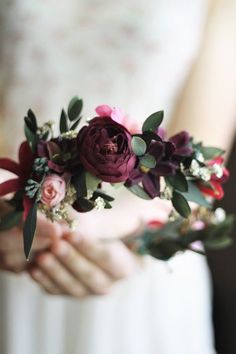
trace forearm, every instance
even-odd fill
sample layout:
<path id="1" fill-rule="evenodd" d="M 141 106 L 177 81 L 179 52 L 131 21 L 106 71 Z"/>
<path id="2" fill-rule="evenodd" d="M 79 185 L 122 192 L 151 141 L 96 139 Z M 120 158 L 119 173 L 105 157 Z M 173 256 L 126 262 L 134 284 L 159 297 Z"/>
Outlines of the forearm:
<path id="1" fill-rule="evenodd" d="M 228 149 L 232 141 L 235 132 L 236 124 L 236 28 L 236 2 L 233 0 L 219 0 L 214 2 L 212 10 L 209 16 L 209 20 L 206 27 L 206 31 L 198 60 L 197 60 L 187 81 L 174 113 L 174 118 L 170 127 L 169 126 L 170 134 L 182 129 L 189 130 L 196 139 L 204 141 L 208 145 L 216 145 Z"/>

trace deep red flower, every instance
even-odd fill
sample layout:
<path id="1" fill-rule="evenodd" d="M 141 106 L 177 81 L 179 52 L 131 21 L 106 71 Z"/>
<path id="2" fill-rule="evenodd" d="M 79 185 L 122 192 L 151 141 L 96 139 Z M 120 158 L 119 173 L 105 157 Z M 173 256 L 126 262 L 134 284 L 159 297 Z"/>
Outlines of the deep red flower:
<path id="1" fill-rule="evenodd" d="M 13 178 L 0 184 L 0 197 L 4 196 L 10 193 L 14 193 L 19 191 L 24 190 L 26 182 L 30 177 L 35 157 L 27 141 L 24 141 L 21 145 L 19 149 L 19 163 L 7 158 L 0 158 L 0 168 L 11 172 L 17 176 L 16 178 Z M 32 205 L 32 200 L 25 196 L 23 200 L 24 210 L 24 217 L 26 217 L 30 208 Z"/>
<path id="2" fill-rule="evenodd" d="M 113 183 L 123 182 L 127 180 L 136 163 L 136 157 L 132 151 L 131 146 L 131 135 L 125 127 L 111 119 L 110 117 L 96 117 L 89 122 L 89 125 L 82 128 L 78 135 L 78 147 L 80 155 L 80 160 L 85 169 L 103 181 Z"/>

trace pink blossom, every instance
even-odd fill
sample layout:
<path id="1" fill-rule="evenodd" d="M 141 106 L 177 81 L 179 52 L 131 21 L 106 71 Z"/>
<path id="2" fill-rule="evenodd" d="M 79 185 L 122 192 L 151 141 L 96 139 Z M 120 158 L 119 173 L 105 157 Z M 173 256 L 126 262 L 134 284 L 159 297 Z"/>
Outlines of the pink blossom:
<path id="1" fill-rule="evenodd" d="M 41 202 L 46 205 L 50 207 L 54 207 L 56 206 L 64 199 L 66 190 L 66 184 L 65 180 L 61 177 L 57 175 L 53 174 L 46 177 L 41 188 Z"/>
<path id="2" fill-rule="evenodd" d="M 132 134 L 139 133 L 141 130 L 136 122 L 129 117 L 129 116 L 124 113 L 122 109 L 116 107 L 112 108 L 108 105 L 99 105 L 95 110 L 99 117 L 109 117 L 116 122 L 122 125 Z"/>

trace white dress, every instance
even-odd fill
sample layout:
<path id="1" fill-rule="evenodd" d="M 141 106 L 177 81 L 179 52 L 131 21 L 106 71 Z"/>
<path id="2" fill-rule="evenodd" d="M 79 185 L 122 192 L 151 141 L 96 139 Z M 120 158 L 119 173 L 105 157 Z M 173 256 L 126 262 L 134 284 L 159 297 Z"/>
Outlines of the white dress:
<path id="1" fill-rule="evenodd" d="M 1 53 L 0 62 L 3 69 L 0 76 L 1 120 L 6 133 L 13 137 L 15 145 L 9 146 L 14 154 L 18 143 L 22 140 L 22 118 L 29 106 L 44 120 L 57 119 L 60 108 L 76 93 L 85 99 L 85 116 L 92 116 L 94 106 L 104 103 L 120 106 L 133 117 L 140 121 L 157 109 L 165 109 L 167 121 L 171 115 L 175 103 L 199 49 L 207 5 L 205 0 L 122 0 L 118 1 L 100 0 L 50 0 L 46 1 L 26 0 L 1 1 L 0 13 L 1 21 Z M 94 297 L 84 300 L 76 300 L 45 295 L 26 275 L 18 276 L 1 273 L 0 278 L 0 354 L 210 354 L 214 354 L 211 318 L 211 302 L 210 281 L 205 258 L 188 252 L 178 255 L 167 263 L 146 258 L 146 270 L 130 279 L 119 283 L 110 296 Z"/>

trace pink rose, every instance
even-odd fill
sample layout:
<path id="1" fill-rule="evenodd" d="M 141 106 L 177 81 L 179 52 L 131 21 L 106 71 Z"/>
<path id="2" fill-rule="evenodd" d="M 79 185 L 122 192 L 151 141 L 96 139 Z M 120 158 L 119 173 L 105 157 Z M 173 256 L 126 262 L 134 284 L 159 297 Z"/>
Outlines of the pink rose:
<path id="1" fill-rule="evenodd" d="M 53 174 L 54 175 L 47 176 L 45 179 L 41 188 L 41 202 L 46 205 L 50 207 L 54 207 L 56 206 L 64 199 L 66 190 L 66 184 L 65 180 L 61 177 L 57 175 Z"/>

